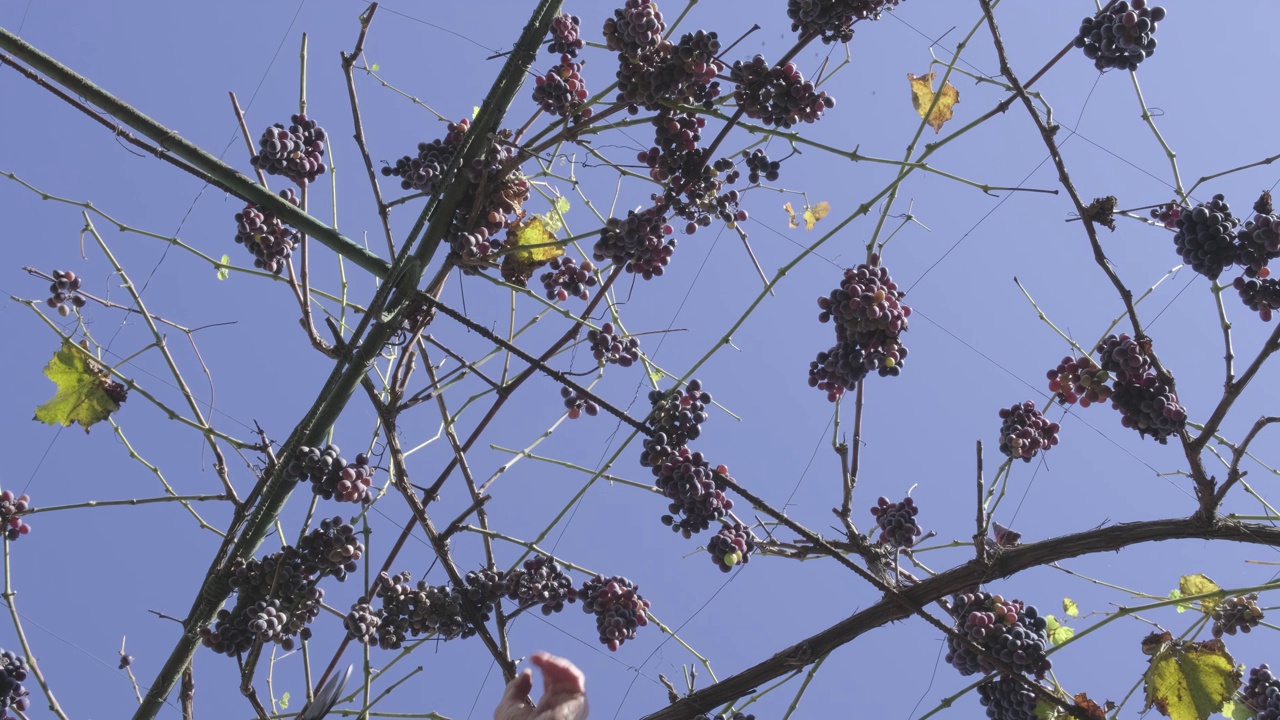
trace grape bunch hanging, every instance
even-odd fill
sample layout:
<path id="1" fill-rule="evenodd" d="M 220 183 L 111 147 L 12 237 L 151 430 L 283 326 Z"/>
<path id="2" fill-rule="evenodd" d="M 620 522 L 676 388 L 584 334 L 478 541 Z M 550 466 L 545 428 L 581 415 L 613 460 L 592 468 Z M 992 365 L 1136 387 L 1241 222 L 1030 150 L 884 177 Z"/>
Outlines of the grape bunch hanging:
<path id="1" fill-rule="evenodd" d="M 1093 17 L 1084 17 L 1074 43 L 1077 48 L 1081 48 L 1085 56 L 1093 61 L 1099 71 L 1110 68 L 1133 71 L 1147 58 L 1154 53 L 1156 46 L 1154 35 L 1158 23 L 1166 17 L 1166 10 L 1159 6 L 1148 6 L 1147 0 L 1121 0 Z"/>
<path id="2" fill-rule="evenodd" d="M 368 456 L 362 453 L 357 455 L 354 461 L 349 463 L 341 457 L 339 446 L 331 444 L 322 449 L 300 446 L 286 468 L 286 473 L 292 480 L 311 482 L 313 493 L 325 499 L 367 505 L 373 501 L 371 488 L 373 471 Z"/>
<path id="3" fill-rule="evenodd" d="M 294 247 L 300 242 L 301 233 L 288 226 L 272 211 L 250 202 L 244 210 L 234 216 L 236 227 L 235 242 L 245 247 L 254 257 L 254 267 L 278 275 L 282 273 Z M 295 206 L 299 206 L 299 199 L 293 189 L 286 189 L 278 194 L 287 202 Z"/>
<path id="4" fill-rule="evenodd" d="M 271 175 L 283 175 L 299 185 L 304 185 L 313 181 L 326 170 L 324 162 L 326 132 L 315 121 L 304 114 L 297 114 L 290 117 L 291 124 L 287 129 L 283 124 L 277 123 L 266 129 L 260 137 L 258 153 L 251 157 L 251 164 Z"/>
<path id="5" fill-rule="evenodd" d="M 827 393 L 828 400 L 834 402 L 872 371 L 882 376 L 895 376 L 900 373 L 908 351 L 902 343 L 902 335 L 907 329 L 911 308 L 900 301 L 903 296 L 885 268 L 878 265 L 878 256 L 872 263 L 845 270 L 840 286 L 825 297 L 818 297 L 820 323 L 834 322 L 836 344 L 828 350 L 818 354 L 816 360 L 810 364 L 809 385 Z"/>

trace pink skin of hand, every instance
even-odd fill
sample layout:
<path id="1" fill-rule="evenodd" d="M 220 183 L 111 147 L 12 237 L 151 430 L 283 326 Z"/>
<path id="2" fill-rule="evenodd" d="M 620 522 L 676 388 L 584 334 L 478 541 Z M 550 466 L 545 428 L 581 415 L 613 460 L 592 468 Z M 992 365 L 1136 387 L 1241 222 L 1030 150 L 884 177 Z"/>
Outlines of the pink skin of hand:
<path id="1" fill-rule="evenodd" d="M 530 658 L 532 662 L 543 673 L 544 685 L 543 694 L 536 707 L 529 697 L 533 682 L 531 670 L 525 669 L 507 685 L 501 701 L 494 713 L 495 720 L 585 720 L 588 710 L 585 688 L 585 676 L 571 661 L 539 651 Z"/>

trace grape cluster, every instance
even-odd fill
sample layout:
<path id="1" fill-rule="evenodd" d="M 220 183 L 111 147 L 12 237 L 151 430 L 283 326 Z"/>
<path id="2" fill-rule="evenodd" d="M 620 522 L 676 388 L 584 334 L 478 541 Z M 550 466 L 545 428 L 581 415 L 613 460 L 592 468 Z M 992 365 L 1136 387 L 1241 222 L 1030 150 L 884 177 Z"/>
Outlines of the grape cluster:
<path id="1" fill-rule="evenodd" d="M 488 147 L 483 157 L 475 159 L 464 171 L 471 188 L 458 207 L 451 244 L 456 257 L 464 266 L 482 264 L 491 252 L 501 249 L 503 243 L 498 233 L 512 224 L 514 218 L 522 212 L 523 203 L 529 198 L 530 187 L 527 177 L 514 166 L 519 151 L 510 145 L 511 131 L 503 130 L 497 133 L 498 141 Z"/>
<path id="2" fill-rule="evenodd" d="M 668 237 L 673 231 L 668 223 L 664 205 L 656 205 L 641 212 L 629 211 L 626 219 L 609 218 L 593 248 L 593 258 L 598 262 L 610 260 L 616 263 L 625 263 L 625 271 L 640 275 L 646 280 L 662 275 L 676 247 L 676 241 Z"/>
<path id="3" fill-rule="evenodd" d="M 749 529 L 740 523 L 725 524 L 707 544 L 707 549 L 714 563 L 724 572 L 729 572 L 735 565 L 747 563 L 756 548 L 755 542 Z"/>
<path id="4" fill-rule="evenodd" d="M 701 131 L 705 126 L 705 117 L 664 108 L 651 121 L 655 128 L 655 146 L 637 155 L 637 160 L 648 165 L 650 177 L 660 183 L 670 180 L 673 176 L 692 175 L 701 172 L 704 156 L 696 146 L 701 137 Z"/>
<path id="5" fill-rule="evenodd" d="M 652 0 L 626 0 L 624 7 L 614 10 L 614 17 L 606 19 L 603 30 L 607 48 L 620 53 L 629 58 L 638 58 L 659 45 L 666 27 L 656 2 Z"/>
<path id="6" fill-rule="evenodd" d="M 1238 254 L 1236 229 L 1240 222 L 1232 215 L 1223 195 L 1217 194 L 1209 202 L 1197 204 L 1193 209 L 1182 211 L 1175 223 L 1174 240 L 1179 256 L 1197 272 L 1211 279 L 1216 279 L 1222 271 L 1236 260 Z"/>
<path id="7" fill-rule="evenodd" d="M 1036 694 L 1027 688 L 1014 677 L 1003 674 L 983 681 L 977 687 L 980 702 L 986 709 L 986 715 L 991 720 L 1035 720 L 1036 716 L 1035 711 L 1038 701 Z"/>
<path id="8" fill-rule="evenodd" d="M 736 61 L 730 70 L 730 78 L 735 84 L 733 98 L 746 116 L 783 129 L 791 127 L 799 122 L 812 123 L 820 119 L 825 110 L 834 107 L 836 101 L 824 91 L 817 91 L 812 82 L 807 82 L 793 62 L 781 67 L 771 67 L 762 55 L 756 55 L 750 62 Z"/>
<path id="9" fill-rule="evenodd" d="M 1251 593 L 1247 595 L 1227 598 L 1220 602 L 1215 608 L 1212 615 L 1213 621 L 1212 632 L 1215 638 L 1220 638 L 1223 634 L 1234 635 L 1238 632 L 1249 633 L 1252 628 L 1256 627 L 1265 616 L 1263 610 L 1257 605 L 1258 593 Z"/>
<path id="10" fill-rule="evenodd" d="M 616 74 L 619 92 L 617 100 L 626 104 L 633 115 L 642 107 L 650 110 L 660 110 L 666 102 L 699 106 L 710 111 L 721 92 L 720 82 L 715 79 L 725 68 L 717 56 L 721 48 L 717 34 L 700 31 L 682 36 L 676 44 L 664 39 L 634 55 L 619 51 L 619 68 Z"/>
<path id="11" fill-rule="evenodd" d="M 340 448 L 331 444 L 322 449 L 300 446 L 286 469 L 287 474 L 291 479 L 311 482 L 313 493 L 326 499 L 368 505 L 373 499 L 371 489 L 373 469 L 370 465 L 368 456 L 362 453 L 357 455 L 354 462 L 348 463 L 340 455 Z"/>
<path id="12" fill-rule="evenodd" d="M 378 636 L 378 630 L 381 624 L 381 613 L 374 610 L 365 597 L 360 597 L 356 603 L 352 605 L 350 612 L 345 616 L 343 622 L 349 638 L 365 645 L 373 644 Z"/>
<path id="13" fill-rule="evenodd" d="M 1168 229 L 1176 229 L 1176 222 L 1181 215 L 1184 209 L 1177 201 L 1174 201 L 1157 206 L 1150 211 L 1150 217 Z"/>
<path id="14" fill-rule="evenodd" d="M 1239 293 L 1244 304 L 1249 308 L 1257 312 L 1264 321 L 1270 321 L 1273 315 L 1273 311 L 1280 308 L 1280 280 L 1268 277 L 1256 278 L 1247 278 L 1242 276 L 1237 278 L 1233 282 L 1233 286 Z"/>
<path id="15" fill-rule="evenodd" d="M 901 0 L 788 0 L 787 13 L 792 22 L 792 31 L 799 31 L 802 37 L 818 36 L 827 44 L 838 42 L 847 43 L 852 39 L 854 22 L 866 19 L 877 20 L 882 12 L 898 5 Z"/>
<path id="16" fill-rule="evenodd" d="M 70 313 L 70 308 L 65 304 L 69 302 L 77 309 L 83 308 L 86 303 L 86 298 L 79 291 L 83 281 L 72 271 L 63 271 L 55 269 L 51 274 L 53 281 L 50 286 L 51 296 L 46 300 L 46 304 L 64 317 Z"/>
<path id="17" fill-rule="evenodd" d="M 763 149 L 757 149 L 753 151 L 742 150 L 742 155 L 748 170 L 748 181 L 753 184 L 758 184 L 762 178 L 772 183 L 779 179 L 780 161 L 771 161 Z"/>
<path id="18" fill-rule="evenodd" d="M 1116 382 L 1111 399 L 1113 407 L 1122 412 L 1122 424 L 1126 427 L 1136 429 L 1143 436 L 1149 435 L 1162 444 L 1166 444 L 1168 437 L 1176 435 L 1185 427 L 1187 416 L 1185 408 L 1179 404 L 1178 399 L 1172 388 L 1154 373 L 1150 373 L 1137 382 Z"/>
<path id="19" fill-rule="evenodd" d="M 254 266 L 265 271 L 278 275 L 282 273 L 294 247 L 300 240 L 301 233 L 289 227 L 271 211 L 250 203 L 243 211 L 235 215 L 236 227 L 235 242 L 244 246 L 254 257 Z M 281 197 L 294 206 L 299 206 L 299 199 L 291 188 L 279 193 Z"/>
<path id="20" fill-rule="evenodd" d="M 343 522 L 342 518 L 336 516 L 321 521 L 320 527 L 313 530 L 299 541 L 298 549 L 303 558 L 305 571 L 317 575 L 333 575 L 340 581 L 345 580 L 347 574 L 357 569 L 357 562 L 363 554 L 365 548 L 356 536 L 355 528 L 351 524 Z"/>
<path id="21" fill-rule="evenodd" d="M 894 504 L 884 497 L 878 498 L 877 505 L 870 509 L 881 531 L 877 542 L 897 548 L 911 548 L 922 531 L 915 517 L 919 511 L 913 499 L 909 496 Z"/>
<path id="22" fill-rule="evenodd" d="M 462 589 L 451 584 L 433 586 L 421 581 L 411 587 L 411 575 L 406 571 L 393 576 L 382 573 L 377 584 L 376 596 L 382 600 L 382 607 L 373 613 L 380 621 L 375 629 L 380 647 L 387 649 L 399 649 L 407 635 L 434 635 L 444 640 L 472 637 L 477 631 L 467 618 L 466 608 L 475 612 L 482 621 L 487 621 L 490 613 L 503 594 L 503 579 L 496 571 L 483 570 L 466 573 Z"/>
<path id="23" fill-rule="evenodd" d="M 1245 705 L 1256 714 L 1254 720 L 1280 720 L 1280 680 L 1269 669 L 1266 663 L 1250 670 L 1249 678 L 1244 688 L 1241 692 L 1241 697 Z"/>
<path id="24" fill-rule="evenodd" d="M 315 121 L 304 114 L 297 114 L 290 117 L 292 125 L 286 129 L 284 125 L 278 123 L 266 129 L 259 140 L 259 152 L 251 158 L 252 165 L 272 175 L 283 175 L 300 185 L 311 182 L 326 170 L 324 160 L 326 133 Z"/>
<path id="25" fill-rule="evenodd" d="M 615 652 L 626 640 L 635 638 L 638 627 L 645 626 L 648 622 L 646 611 L 650 604 L 639 595 L 638 587 L 623 577 L 615 576 L 608 579 L 599 576 L 584 582 L 578 593 L 584 612 L 595 615 L 600 642 Z"/>
<path id="26" fill-rule="evenodd" d="M 1047 372 L 1048 387 L 1060 404 L 1074 404 L 1079 403 L 1081 407 L 1087 407 L 1093 403 L 1106 401 L 1111 396 L 1111 388 L 1106 385 L 1109 375 L 1087 356 L 1076 358 L 1068 356 L 1054 369 Z"/>
<path id="27" fill-rule="evenodd" d="M 1042 679 L 1052 666 L 1045 652 L 1049 644 L 1046 632 L 1047 623 L 1034 606 L 1026 605 L 1021 601 L 979 591 L 953 595 L 951 613 L 956 622 L 956 630 L 990 654 L 1019 672 Z M 993 672 L 997 670 L 986 656 L 974 652 L 949 636 L 946 660 L 964 675 Z"/>
<path id="28" fill-rule="evenodd" d="M 437 191 L 439 182 L 455 154 L 470 126 L 470 120 L 464 119 L 458 122 L 449 124 L 445 138 L 417 144 L 418 152 L 416 156 L 405 156 L 396 161 L 395 166 L 383 166 L 381 171 L 384 176 L 395 176 L 401 178 L 401 189 L 420 191 L 431 195 Z"/>
<path id="29" fill-rule="evenodd" d="M 1000 452 L 1008 457 L 1029 462 L 1041 451 L 1046 451 L 1059 442 L 1057 434 L 1060 428 L 1058 424 L 1048 421 L 1030 400 L 998 411 L 1002 422 L 1000 433 Z"/>
<path id="30" fill-rule="evenodd" d="M 809 384 L 826 392 L 829 400 L 833 402 L 873 370 L 884 376 L 898 376 L 907 355 L 907 348 L 901 343 L 901 336 L 907 329 L 911 308 L 900 302 L 902 295 L 884 267 L 878 266 L 878 256 L 871 264 L 845 270 L 840 286 L 825 297 L 818 297 L 820 322 L 834 321 L 836 344 L 810 364 Z"/>
<path id="31" fill-rule="evenodd" d="M 309 638 L 312 634 L 308 626 L 320 611 L 324 591 L 317 587 L 318 576 L 308 570 L 306 561 L 301 552 L 291 546 L 258 560 L 236 558 L 227 570 L 227 579 L 237 596 L 234 608 L 219 610 L 215 626 L 202 628 L 200 632 L 202 643 L 217 653 L 232 656 L 248 651 L 256 642 L 275 642 L 287 651 L 293 649 L 295 637 Z"/>
<path id="32" fill-rule="evenodd" d="M 1149 340 L 1136 340 L 1123 333 L 1119 335 L 1109 335 L 1100 342 L 1095 351 L 1099 356 L 1101 369 L 1115 377 L 1118 384 L 1137 382 L 1152 370 L 1149 355 Z"/>
<path id="33" fill-rule="evenodd" d="M 1280 256 L 1280 216 L 1270 213 L 1258 213 L 1252 218 L 1246 221 L 1241 229 L 1236 233 L 1239 245 L 1235 262 L 1242 267 L 1245 275 L 1250 278 L 1265 278 L 1269 276 L 1268 263 Z"/>
<path id="34" fill-rule="evenodd" d="M 661 522 L 688 539 L 699 532 L 709 529 L 712 523 L 723 519 L 733 507 L 733 501 L 724 494 L 726 486 L 721 477 L 729 477 L 727 467 L 723 465 L 712 468 L 701 452 L 691 451 L 686 447 L 680 447 L 652 469 L 656 478 L 655 485 L 669 501 L 668 512 L 661 517 Z"/>
<path id="35" fill-rule="evenodd" d="M 550 27 L 551 39 L 548 45 L 549 52 L 554 55 L 564 55 L 573 59 L 584 46 L 584 42 L 580 36 L 580 21 L 578 17 L 565 13 L 553 19 Z"/>
<path id="36" fill-rule="evenodd" d="M 579 266 L 572 257 L 562 256 L 551 260 L 548 266 L 549 270 L 540 277 L 548 300 L 562 302 L 573 296 L 585 301 L 590 299 L 589 289 L 597 284 L 594 265 L 588 260 L 584 260 Z"/>
<path id="37" fill-rule="evenodd" d="M 560 612 L 567 602 L 572 603 L 577 600 L 578 592 L 571 579 L 554 559 L 540 555 L 524 562 L 523 567 L 507 572 L 504 584 L 504 595 L 522 608 L 539 606 L 544 615 Z"/>
<path id="38" fill-rule="evenodd" d="M 1134 71 L 1145 58 L 1152 56 L 1156 46 L 1155 33 L 1158 22 L 1165 18 L 1167 12 L 1161 6 L 1148 7 L 1147 0 L 1120 0 L 1108 10 L 1083 19 L 1077 36 L 1074 42 L 1075 46 L 1082 49 L 1086 57 L 1093 60 L 1098 71 L 1112 68 Z"/>
<path id="39" fill-rule="evenodd" d="M 569 419 L 578 419 L 584 411 L 588 416 L 596 416 L 599 411 L 598 405 L 588 397 L 582 395 L 565 385 L 560 392 Z"/>
<path id="40" fill-rule="evenodd" d="M 30 532 L 30 526 L 23 521 L 21 514 L 26 512 L 29 507 L 30 499 L 28 495 L 15 496 L 13 492 L 7 489 L 0 492 L 0 529 L 8 540 L 13 541 Z"/>
<path id="41" fill-rule="evenodd" d="M 8 711 L 12 710 L 24 714 L 30 706 L 30 700 L 28 691 L 21 683 L 27 679 L 28 673 L 28 667 L 24 659 L 11 651 L 0 650 L 0 720 L 14 720 Z"/>
<path id="42" fill-rule="evenodd" d="M 533 100 L 543 111 L 562 118 L 571 118 L 576 122 L 586 121 L 593 115 L 592 108 L 582 106 L 589 94 L 584 80 L 581 75 L 581 64 L 573 62 L 565 56 L 560 64 L 552 68 L 546 74 L 536 78 L 533 93 Z"/>
<path id="43" fill-rule="evenodd" d="M 705 410 L 706 404 L 711 402 L 710 394 L 703 392 L 701 382 L 692 378 L 683 390 L 675 390 L 666 393 L 656 390 L 650 392 L 648 398 L 653 407 L 648 420 L 655 433 L 643 441 L 643 450 L 640 461 L 642 466 L 656 468 L 690 442 L 700 437 L 700 427 L 709 417 Z"/>
<path id="44" fill-rule="evenodd" d="M 613 323 L 606 322 L 598 329 L 588 330 L 587 337 L 593 356 L 598 362 L 616 364 L 622 367 L 629 367 L 640 359 L 639 340 L 634 337 L 623 338 L 616 335 Z"/>

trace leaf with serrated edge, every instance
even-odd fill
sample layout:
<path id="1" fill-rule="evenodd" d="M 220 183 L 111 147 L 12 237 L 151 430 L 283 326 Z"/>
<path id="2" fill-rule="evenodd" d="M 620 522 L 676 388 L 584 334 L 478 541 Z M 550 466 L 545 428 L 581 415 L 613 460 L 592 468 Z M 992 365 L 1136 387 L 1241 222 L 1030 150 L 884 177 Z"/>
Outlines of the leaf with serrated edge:
<path id="1" fill-rule="evenodd" d="M 1197 573 L 1181 577 L 1179 584 L 1179 589 L 1182 596 L 1203 594 L 1221 590 L 1220 586 L 1203 574 Z M 1202 599 L 1200 603 L 1200 610 L 1206 614 L 1211 614 L 1220 601 L 1216 599 Z"/>
<path id="2" fill-rule="evenodd" d="M 88 432 L 90 427 L 119 409 L 120 405 L 105 392 L 105 385 L 112 382 L 91 368 L 85 354 L 67 339 L 43 370 L 44 374 L 58 386 L 53 398 L 36 409 L 34 419 L 52 425 L 68 426 L 77 422 Z"/>
<path id="3" fill-rule="evenodd" d="M 1079 616 L 1079 609 L 1077 603 L 1072 599 L 1064 597 L 1062 605 L 1064 613 L 1073 618 Z"/>
<path id="4" fill-rule="evenodd" d="M 938 133 L 944 124 L 953 117 L 953 108 L 959 101 L 959 91 L 947 81 L 936 93 L 931 87 L 937 73 L 931 72 L 918 77 L 912 73 L 907 74 L 911 85 L 912 101 L 914 107 L 921 118 Z"/>
<path id="5" fill-rule="evenodd" d="M 1168 641 L 1153 655 L 1144 677 L 1146 709 L 1153 707 L 1172 720 L 1203 720 L 1220 711 L 1241 685 L 1240 672 L 1220 639 L 1201 642 Z"/>

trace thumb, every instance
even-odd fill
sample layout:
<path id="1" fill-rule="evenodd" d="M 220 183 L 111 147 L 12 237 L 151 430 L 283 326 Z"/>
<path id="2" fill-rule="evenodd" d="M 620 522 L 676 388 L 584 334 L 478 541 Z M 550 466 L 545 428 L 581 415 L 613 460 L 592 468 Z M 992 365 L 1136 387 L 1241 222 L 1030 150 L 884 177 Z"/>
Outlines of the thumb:
<path id="1" fill-rule="evenodd" d="M 532 701 L 528 696 L 532 688 L 532 670 L 524 669 L 506 687 L 502 698 L 494 713 L 494 720 L 529 720 L 533 715 L 534 709 Z"/>

